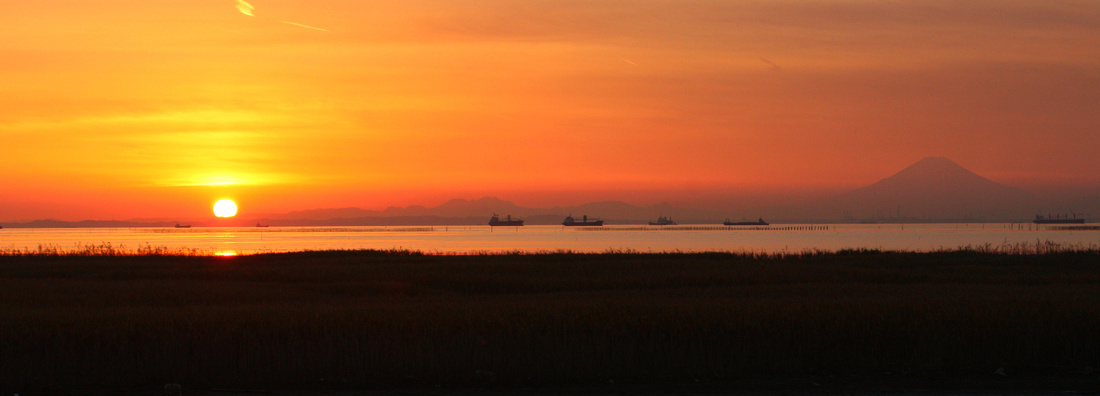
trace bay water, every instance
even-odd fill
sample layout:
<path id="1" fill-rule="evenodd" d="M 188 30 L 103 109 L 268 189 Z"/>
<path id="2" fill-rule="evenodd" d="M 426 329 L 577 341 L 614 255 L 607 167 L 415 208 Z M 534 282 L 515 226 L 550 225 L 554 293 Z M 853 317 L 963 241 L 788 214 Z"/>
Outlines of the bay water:
<path id="1" fill-rule="evenodd" d="M 0 228 L 0 250 L 33 251 L 42 248 L 79 252 L 83 247 L 109 245 L 114 249 L 134 251 L 142 247 L 197 251 L 207 254 L 243 254 L 342 249 L 401 249 L 443 254 L 570 251 L 583 252 L 633 251 L 642 252 L 691 252 L 714 251 L 755 252 L 800 252 L 810 250 L 870 249 L 926 251 L 964 247 L 994 248 L 1056 244 L 1065 247 L 1097 248 L 1100 244 L 1100 226 L 1065 227 L 1025 224 L 788 224 L 754 227 L 727 227 L 710 225 L 569 227 L 555 226 L 492 227 L 484 226 L 318 227 L 96 228 Z"/>

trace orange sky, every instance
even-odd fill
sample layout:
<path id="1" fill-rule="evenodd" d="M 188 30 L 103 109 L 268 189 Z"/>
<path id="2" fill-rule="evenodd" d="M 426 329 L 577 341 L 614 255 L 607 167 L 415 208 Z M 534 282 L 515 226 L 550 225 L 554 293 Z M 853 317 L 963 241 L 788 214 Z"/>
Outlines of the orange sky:
<path id="1" fill-rule="evenodd" d="M 664 201 L 712 206 L 779 191 L 833 191 L 870 184 L 926 156 L 945 156 L 982 175 L 1018 187 L 1100 186 L 1100 1 L 647 1 L 476 0 L 472 1 L 253 0 L 252 17 L 237 10 L 237 0 L 43 0 L 0 2 L 0 221 L 58 218 L 71 220 L 209 215 L 214 200 L 235 197 L 243 214 L 334 207 L 434 206 L 449 199 L 493 195 L 523 205 L 549 207 L 611 198 L 644 205 Z"/>

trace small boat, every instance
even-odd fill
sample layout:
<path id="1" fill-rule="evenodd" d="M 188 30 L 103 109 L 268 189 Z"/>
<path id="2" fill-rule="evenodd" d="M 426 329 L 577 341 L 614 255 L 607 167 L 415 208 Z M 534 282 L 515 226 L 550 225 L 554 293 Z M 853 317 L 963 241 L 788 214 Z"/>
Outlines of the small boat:
<path id="1" fill-rule="evenodd" d="M 257 222 L 256 227 L 265 228 L 269 227 L 269 225 L 266 225 L 258 223 Z"/>
<path id="2" fill-rule="evenodd" d="M 1075 215 L 1073 215 L 1073 218 L 1057 216 L 1054 217 L 1037 215 L 1033 222 L 1036 224 L 1082 224 L 1085 222 L 1085 218 L 1079 218 Z"/>
<path id="3" fill-rule="evenodd" d="M 678 224 L 674 221 L 673 221 L 671 217 L 668 217 L 660 216 L 656 222 L 648 222 L 649 225 L 656 225 L 660 226 L 669 225 L 676 225 Z"/>
<path id="4" fill-rule="evenodd" d="M 175 226 L 175 228 L 191 228 L 191 225 L 182 225 L 178 223 Z"/>
<path id="5" fill-rule="evenodd" d="M 566 217 L 562 223 L 563 226 L 603 226 L 603 220 L 595 219 L 590 221 L 587 217 L 587 215 L 582 216 L 582 220 L 578 222 L 571 215 Z"/>
<path id="6" fill-rule="evenodd" d="M 511 215 L 507 215 L 506 219 L 502 220 L 495 212 L 489 222 L 489 226 L 523 226 L 524 220 L 520 219 L 512 219 Z"/>
<path id="7" fill-rule="evenodd" d="M 751 221 L 732 222 L 728 217 L 722 225 L 729 226 L 750 226 L 754 225 L 759 226 L 765 226 L 770 224 L 764 221 L 761 217 L 758 221 Z"/>

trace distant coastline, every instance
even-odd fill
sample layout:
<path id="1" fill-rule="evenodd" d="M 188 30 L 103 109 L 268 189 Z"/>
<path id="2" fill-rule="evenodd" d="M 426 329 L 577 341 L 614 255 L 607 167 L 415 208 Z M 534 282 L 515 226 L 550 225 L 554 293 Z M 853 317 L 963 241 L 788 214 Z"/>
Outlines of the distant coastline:
<path id="1" fill-rule="evenodd" d="M 392 217 L 378 216 L 370 217 L 319 219 L 286 219 L 250 218 L 231 221 L 217 221 L 206 219 L 193 219 L 185 222 L 196 227 L 255 227 L 258 222 L 271 227 L 356 226 L 476 226 L 485 225 L 489 216 L 459 217 L 421 216 L 398 216 Z M 773 221 L 769 219 L 770 225 L 797 224 L 977 224 L 1031 223 L 1030 220 L 1005 221 L 969 218 L 902 218 L 885 218 L 881 219 L 778 219 Z M 0 227 L 13 229 L 24 228 L 143 228 L 174 227 L 178 222 L 129 220 L 122 221 L 116 220 L 105 221 L 95 220 L 67 221 L 46 219 L 24 222 L 0 222 Z M 524 222 L 529 225 L 560 225 L 562 216 L 553 215 L 527 217 Z M 677 221 L 679 225 L 722 225 L 724 219 L 690 219 Z M 650 222 L 646 219 L 625 219 L 609 218 L 606 225 L 645 225 Z"/>

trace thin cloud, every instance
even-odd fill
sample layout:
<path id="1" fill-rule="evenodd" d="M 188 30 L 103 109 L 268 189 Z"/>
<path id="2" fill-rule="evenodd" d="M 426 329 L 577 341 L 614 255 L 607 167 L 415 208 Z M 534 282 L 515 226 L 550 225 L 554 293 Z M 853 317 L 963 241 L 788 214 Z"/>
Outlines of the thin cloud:
<path id="1" fill-rule="evenodd" d="M 253 11 L 255 7 L 249 3 L 243 0 L 237 0 L 236 8 L 242 13 L 249 16 L 254 16 Z"/>
<path id="2" fill-rule="evenodd" d="M 254 11 L 255 7 L 251 4 L 244 0 L 237 0 L 237 4 L 236 7 L 242 14 L 255 17 Z M 320 31 L 329 32 L 329 30 L 322 28 L 317 27 L 289 21 L 278 21 L 278 22 L 294 26 Z"/>

